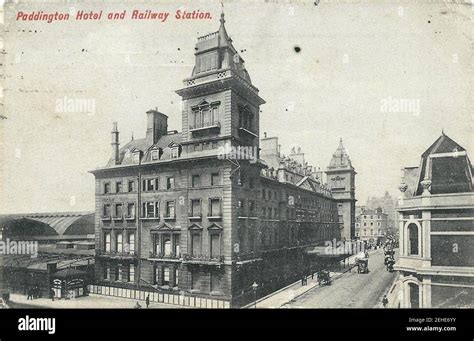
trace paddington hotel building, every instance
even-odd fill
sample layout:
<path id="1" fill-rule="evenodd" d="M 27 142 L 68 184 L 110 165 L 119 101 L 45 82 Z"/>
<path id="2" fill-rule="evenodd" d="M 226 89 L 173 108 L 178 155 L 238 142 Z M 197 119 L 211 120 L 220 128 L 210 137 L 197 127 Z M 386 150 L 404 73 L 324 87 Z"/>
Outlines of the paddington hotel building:
<path id="1" fill-rule="evenodd" d="M 305 251 L 328 240 L 353 237 L 355 208 L 354 189 L 355 172 L 341 141 L 327 170 L 328 184 L 322 182 L 323 174 L 307 164 L 301 150 L 293 150 L 287 157 L 282 154 L 276 137 L 260 136 L 259 107 L 265 102 L 251 81 L 244 64 L 227 33 L 222 14 L 219 30 L 199 38 L 195 50 L 195 65 L 191 76 L 177 92 L 182 98 L 182 132 L 168 130 L 167 116 L 157 110 L 148 110 L 146 138 L 134 139 L 120 147 L 118 126 L 114 124 L 112 132 L 112 156 L 105 167 L 94 170 L 96 189 L 96 283 L 90 287 L 93 293 L 140 299 L 149 295 L 151 301 L 198 307 L 240 307 L 252 302 L 255 296 L 263 296 L 301 278 L 308 270 Z M 252 158 L 228 157 L 221 152 L 242 146 L 255 153 Z"/>

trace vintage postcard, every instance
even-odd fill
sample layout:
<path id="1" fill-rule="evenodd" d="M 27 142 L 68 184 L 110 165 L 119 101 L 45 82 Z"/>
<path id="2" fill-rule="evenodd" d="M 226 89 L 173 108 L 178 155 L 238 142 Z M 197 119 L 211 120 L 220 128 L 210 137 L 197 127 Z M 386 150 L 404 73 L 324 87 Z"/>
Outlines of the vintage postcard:
<path id="1" fill-rule="evenodd" d="M 474 151 L 473 124 L 473 5 L 470 1 L 426 0 L 415 1 L 357 0 L 52 1 L 2 1 L 0 160 L 0 306 L 7 308 L 178 308 L 182 309 L 295 308 L 474 308 L 474 198 L 472 156 Z M 20 331 L 42 329 L 54 332 L 54 323 L 27 316 L 18 325 Z M 448 319 L 435 326 L 449 329 L 454 320 Z"/>

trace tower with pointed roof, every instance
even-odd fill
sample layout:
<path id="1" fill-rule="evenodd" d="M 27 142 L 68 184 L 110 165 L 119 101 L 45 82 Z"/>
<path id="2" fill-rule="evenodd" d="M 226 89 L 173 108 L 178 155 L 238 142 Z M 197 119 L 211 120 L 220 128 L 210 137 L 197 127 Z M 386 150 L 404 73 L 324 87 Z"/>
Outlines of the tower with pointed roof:
<path id="1" fill-rule="evenodd" d="M 265 102 L 259 95 L 259 90 L 252 83 L 249 75 L 245 67 L 244 61 L 235 48 L 226 30 L 225 25 L 224 13 L 222 11 L 219 30 L 199 37 L 195 49 L 195 64 L 191 76 L 184 80 L 184 87 L 176 91 L 182 98 L 183 103 L 182 120 L 182 143 L 186 154 L 194 154 L 194 144 L 212 142 L 217 148 L 225 145 L 258 147 L 259 141 L 259 106 Z"/>
<path id="2" fill-rule="evenodd" d="M 341 138 L 339 145 L 334 154 L 326 171 L 328 185 L 333 194 L 334 198 L 338 200 L 338 204 L 339 220 L 341 224 L 341 238 L 348 240 L 353 239 L 355 235 L 355 205 L 356 201 L 355 196 L 355 175 L 357 174 L 352 164 L 349 156 L 342 142 Z"/>

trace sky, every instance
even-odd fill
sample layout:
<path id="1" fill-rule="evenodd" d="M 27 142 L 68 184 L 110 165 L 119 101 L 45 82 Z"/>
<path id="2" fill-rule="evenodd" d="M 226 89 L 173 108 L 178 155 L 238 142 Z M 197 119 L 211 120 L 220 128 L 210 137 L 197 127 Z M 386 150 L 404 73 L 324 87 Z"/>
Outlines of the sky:
<path id="1" fill-rule="evenodd" d="M 313 1 L 224 1 L 226 29 L 244 60 L 252 81 L 266 102 L 261 108 L 260 131 L 280 138 L 283 153 L 288 154 L 292 146 L 301 147 L 311 165 L 325 170 L 342 137 L 356 171 L 356 199 L 363 205 L 369 196 L 381 196 L 387 191 L 397 197 L 402 167 L 418 165 L 420 155 L 444 132 L 467 149 L 471 157 L 474 149 L 473 130 L 473 85 L 472 24 L 469 20 L 473 10 L 469 4 L 452 4 L 445 1 L 342 1 L 322 1 L 316 6 Z M 5 7 L 3 103 L 6 119 L 0 121 L 0 213 L 72 211 L 94 211 L 94 177 L 89 171 L 105 165 L 111 155 L 110 136 L 113 121 L 117 121 L 122 146 L 133 137 L 145 137 L 146 110 L 157 108 L 169 116 L 169 129 L 181 130 L 180 98 L 174 91 L 182 87 L 182 81 L 191 75 L 197 37 L 218 30 L 221 6 L 218 1 L 171 2 L 130 1 L 123 5 L 111 2 L 29 3 L 20 1 Z M 16 21 L 17 11 L 70 12 L 80 10 L 111 11 L 153 10 L 174 12 L 178 9 L 210 11 L 212 20 L 177 20 L 170 18 L 165 22 L 146 20 L 55 21 L 51 23 L 34 21 Z M 65 112 L 57 107 L 65 99 L 82 100 L 93 107 L 92 112 Z"/>

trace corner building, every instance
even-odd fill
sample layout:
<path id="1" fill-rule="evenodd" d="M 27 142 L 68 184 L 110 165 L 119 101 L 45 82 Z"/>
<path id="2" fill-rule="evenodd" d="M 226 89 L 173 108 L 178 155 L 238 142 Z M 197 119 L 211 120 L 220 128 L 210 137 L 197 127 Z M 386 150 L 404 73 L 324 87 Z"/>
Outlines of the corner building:
<path id="1" fill-rule="evenodd" d="M 254 299 L 253 283 L 258 285 L 256 295 L 260 297 L 299 279 L 310 270 L 304 250 L 341 236 L 337 203 L 328 187 L 322 183 L 322 173 L 315 172 L 304 160 L 304 153 L 293 153 L 287 157 L 281 155 L 276 137 L 261 139 L 264 146 L 260 151 L 259 106 L 265 103 L 252 83 L 243 60 L 234 47 L 226 31 L 222 14 L 219 30 L 199 38 L 195 50 L 196 59 L 192 74 L 177 92 L 182 98 L 182 132 L 168 130 L 166 115 L 156 110 L 148 110 L 146 138 L 135 139 L 120 147 L 118 127 L 115 123 L 112 132 L 112 156 L 106 166 L 92 171 L 96 180 L 96 283 L 91 290 L 96 293 L 140 299 L 149 295 L 152 301 L 199 307 L 237 307 L 246 305 Z M 223 152 L 230 150 L 245 151 L 232 158 Z"/>

